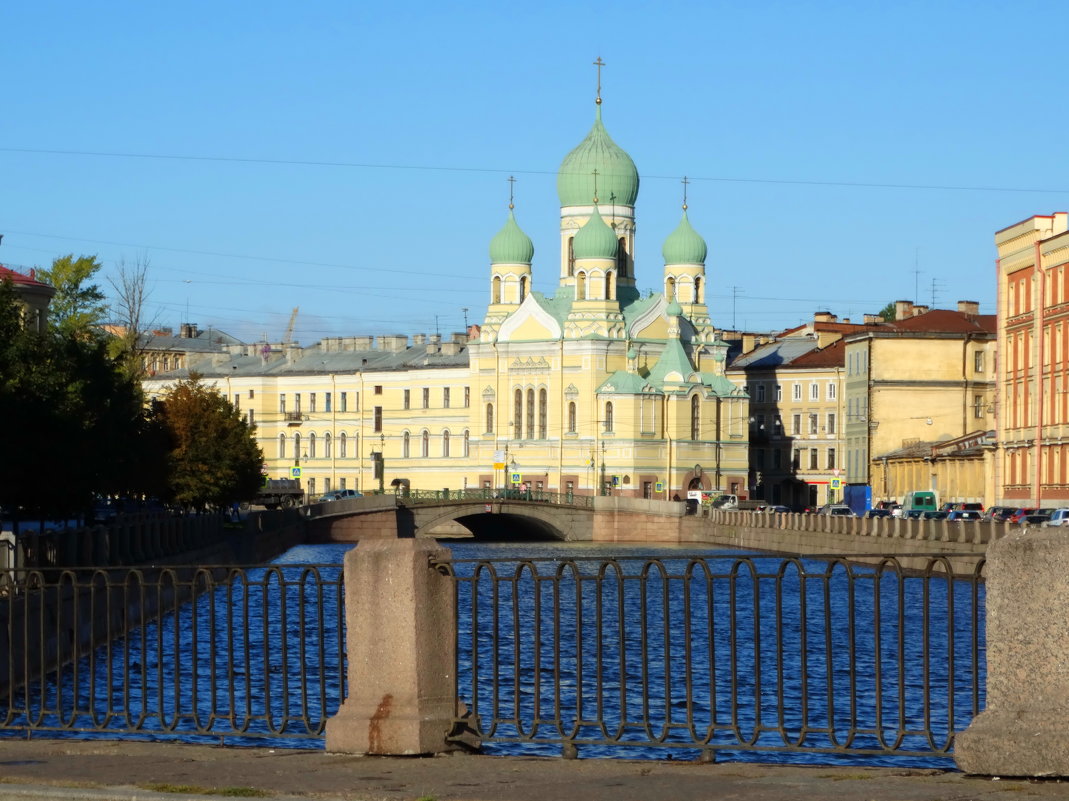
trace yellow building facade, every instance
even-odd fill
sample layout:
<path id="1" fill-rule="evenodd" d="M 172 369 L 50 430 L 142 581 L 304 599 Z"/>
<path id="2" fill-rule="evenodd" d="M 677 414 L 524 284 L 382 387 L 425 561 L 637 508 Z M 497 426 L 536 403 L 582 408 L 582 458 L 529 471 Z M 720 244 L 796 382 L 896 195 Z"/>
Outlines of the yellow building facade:
<path id="1" fill-rule="evenodd" d="M 294 345 L 227 345 L 210 354 L 189 354 L 180 368 L 145 380 L 149 395 L 160 394 L 171 381 L 198 372 L 245 412 L 255 426 L 270 477 L 289 476 L 296 466 L 310 496 L 332 489 L 499 489 L 510 486 L 580 495 L 603 493 L 671 500 L 695 488 L 747 494 L 749 396 L 724 375 L 728 348 L 713 325 L 706 302 L 706 243 L 690 224 L 685 200 L 680 223 L 664 240 L 659 292 L 642 298 L 637 288 L 634 256 L 639 175 L 632 160 L 606 133 L 600 97 L 596 99 L 594 124 L 585 138 L 564 159 L 558 174 L 560 237 L 545 265 L 557 279 L 553 293 L 534 292 L 534 245 L 518 225 L 511 202 L 503 227 L 490 243 L 487 310 L 482 324 L 447 339 L 424 335 L 328 338 L 307 349 Z"/>

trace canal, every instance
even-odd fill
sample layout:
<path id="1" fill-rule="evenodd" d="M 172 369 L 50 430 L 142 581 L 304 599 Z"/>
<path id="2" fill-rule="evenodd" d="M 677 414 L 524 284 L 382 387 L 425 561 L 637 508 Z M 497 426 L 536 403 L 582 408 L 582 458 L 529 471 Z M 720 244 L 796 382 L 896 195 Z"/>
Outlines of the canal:
<path id="1" fill-rule="evenodd" d="M 486 754 L 560 755 L 562 738 L 581 743 L 580 757 L 696 758 L 695 741 L 717 749 L 717 759 L 732 760 L 949 767 L 953 733 L 964 728 L 983 702 L 983 585 L 936 576 L 932 579 L 856 565 L 709 549 L 543 542 L 499 543 L 450 540 L 458 591 L 458 697 L 479 715 Z M 220 585 L 205 581 L 196 599 L 159 618 L 131 626 L 128 634 L 0 700 L 0 737 L 47 736 L 129 738 L 284 747 L 323 748 L 323 725 L 339 708 L 345 672 L 341 572 L 345 544 L 295 547 L 270 566 L 234 572 Z"/>

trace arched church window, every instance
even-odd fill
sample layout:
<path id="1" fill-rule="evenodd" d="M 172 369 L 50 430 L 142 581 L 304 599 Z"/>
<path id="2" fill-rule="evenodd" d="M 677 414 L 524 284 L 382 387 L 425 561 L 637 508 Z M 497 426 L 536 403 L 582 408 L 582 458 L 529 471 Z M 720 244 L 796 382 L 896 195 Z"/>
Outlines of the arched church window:
<path id="1" fill-rule="evenodd" d="M 332 438 L 329 432 L 324 435 L 324 457 L 328 459 L 332 457 Z"/>
<path id="2" fill-rule="evenodd" d="M 694 302 L 699 304 L 704 302 L 702 296 L 702 290 L 703 290 L 701 277 L 695 277 L 694 282 Z"/>
<path id="3" fill-rule="evenodd" d="M 338 450 L 338 456 L 343 459 L 347 457 L 347 435 L 343 432 L 339 435 Z"/>
<path id="4" fill-rule="evenodd" d="M 522 433 L 523 397 L 523 389 L 517 388 L 514 393 L 513 430 L 513 435 L 515 439 L 521 439 Z"/>
<path id="5" fill-rule="evenodd" d="M 628 254 L 626 250 L 626 241 L 624 237 L 620 237 L 618 241 L 617 258 L 617 271 L 620 277 L 624 278 L 628 277 Z"/>
<path id="6" fill-rule="evenodd" d="M 676 299 L 676 283 L 674 277 L 667 277 L 665 285 L 665 300 L 670 303 Z"/>
<path id="7" fill-rule="evenodd" d="M 697 394 L 691 397 L 691 432 L 690 439 L 695 440 L 700 439 L 700 400 Z"/>
<path id="8" fill-rule="evenodd" d="M 491 304 L 497 304 L 501 303 L 501 277 L 495 275 L 492 280 Z"/>
<path id="9" fill-rule="evenodd" d="M 569 402 L 568 407 L 568 433 L 576 433 L 577 427 L 576 402 Z"/>
<path id="10" fill-rule="evenodd" d="M 567 276 L 571 277 L 575 275 L 574 238 L 570 236 L 567 241 Z"/>
<path id="11" fill-rule="evenodd" d="M 605 287 L 605 300 L 614 300 L 616 297 L 616 275 L 615 271 L 609 270 L 606 276 Z"/>
<path id="12" fill-rule="evenodd" d="M 447 459 L 450 455 L 450 432 L 447 430 L 442 433 L 442 457 Z"/>
<path id="13" fill-rule="evenodd" d="M 519 291 L 519 302 L 522 303 L 525 298 L 527 294 L 527 284 L 528 280 L 526 276 L 521 276 L 520 280 Z"/>
<path id="14" fill-rule="evenodd" d="M 527 394 L 526 439 L 535 439 L 535 393 L 533 388 L 528 388 Z"/>
<path id="15" fill-rule="evenodd" d="M 485 432 L 490 433 L 494 431 L 494 411 L 492 403 L 487 403 L 485 412 L 486 422 Z"/>
<path id="16" fill-rule="evenodd" d="M 547 439 L 548 397 L 546 389 L 542 388 L 539 391 L 538 423 L 539 439 Z"/>
<path id="17" fill-rule="evenodd" d="M 586 273 L 580 272 L 576 278 L 576 300 L 586 300 Z"/>
<path id="18" fill-rule="evenodd" d="M 410 458 L 410 434 L 407 430 L 403 433 L 402 444 L 402 458 Z"/>
<path id="19" fill-rule="evenodd" d="M 421 437 L 421 456 L 425 458 L 429 457 L 429 432 L 425 429 L 423 429 Z"/>
<path id="20" fill-rule="evenodd" d="M 278 458 L 283 459 L 286 455 L 286 438 L 285 434 L 280 434 L 278 444 Z"/>
<path id="21" fill-rule="evenodd" d="M 314 432 L 309 435 L 309 458 L 317 458 L 316 445 L 316 435 Z"/>

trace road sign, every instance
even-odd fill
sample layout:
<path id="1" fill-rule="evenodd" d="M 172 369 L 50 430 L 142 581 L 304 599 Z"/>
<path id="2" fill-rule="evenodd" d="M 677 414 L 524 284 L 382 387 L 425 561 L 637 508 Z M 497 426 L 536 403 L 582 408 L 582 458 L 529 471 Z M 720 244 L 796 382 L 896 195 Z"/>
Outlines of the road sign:
<path id="1" fill-rule="evenodd" d="M 659 481 L 655 483 L 655 491 L 659 493 L 665 491 L 665 485 L 663 481 Z"/>
<path id="2" fill-rule="evenodd" d="M 295 466 L 290 469 L 291 474 L 291 478 L 297 479 L 301 477 L 301 469 L 299 466 Z"/>
<path id="3" fill-rule="evenodd" d="M 829 483 L 830 489 L 837 490 L 841 488 L 842 482 L 840 478 L 832 478 Z"/>
<path id="4" fill-rule="evenodd" d="M 517 485 L 521 483 L 521 472 L 511 472 L 510 475 L 510 483 Z"/>
<path id="5" fill-rule="evenodd" d="M 506 460 L 506 452 L 503 450 L 495 450 L 494 455 L 494 463 L 504 463 Z"/>
<path id="6" fill-rule="evenodd" d="M 488 503 L 484 505 L 484 510 L 486 513 L 490 513 L 494 510 L 492 504 Z"/>
<path id="7" fill-rule="evenodd" d="M 496 470 L 500 469 L 504 469 L 506 466 L 504 462 L 494 462 L 492 467 Z"/>

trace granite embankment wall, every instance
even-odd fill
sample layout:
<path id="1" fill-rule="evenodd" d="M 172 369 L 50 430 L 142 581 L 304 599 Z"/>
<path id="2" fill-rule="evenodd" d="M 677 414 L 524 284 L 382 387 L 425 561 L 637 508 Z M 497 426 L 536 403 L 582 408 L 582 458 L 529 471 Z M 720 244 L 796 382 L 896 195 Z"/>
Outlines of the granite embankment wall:
<path id="1" fill-rule="evenodd" d="M 252 514 L 239 525 L 227 523 L 222 514 L 185 517 L 142 515 L 125 517 L 113 525 L 19 537 L 0 555 L 0 699 L 30 678 L 41 678 L 102 644 L 125 634 L 131 627 L 141 625 L 192 596 L 196 571 L 215 568 L 222 574 L 228 566 L 258 564 L 270 560 L 304 540 L 304 521 L 296 510 Z"/>

